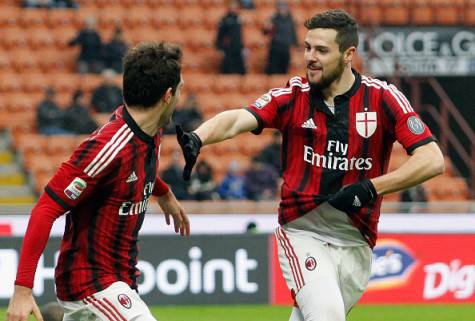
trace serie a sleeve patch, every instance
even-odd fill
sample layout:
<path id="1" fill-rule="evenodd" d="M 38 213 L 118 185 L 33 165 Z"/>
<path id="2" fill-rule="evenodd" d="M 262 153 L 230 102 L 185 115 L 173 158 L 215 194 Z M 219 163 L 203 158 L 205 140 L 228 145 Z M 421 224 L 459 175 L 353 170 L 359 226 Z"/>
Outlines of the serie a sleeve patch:
<path id="1" fill-rule="evenodd" d="M 74 200 L 78 199 L 79 197 L 87 187 L 87 182 L 82 179 L 78 177 L 75 177 L 69 185 L 64 189 L 64 193 L 69 199 Z"/>

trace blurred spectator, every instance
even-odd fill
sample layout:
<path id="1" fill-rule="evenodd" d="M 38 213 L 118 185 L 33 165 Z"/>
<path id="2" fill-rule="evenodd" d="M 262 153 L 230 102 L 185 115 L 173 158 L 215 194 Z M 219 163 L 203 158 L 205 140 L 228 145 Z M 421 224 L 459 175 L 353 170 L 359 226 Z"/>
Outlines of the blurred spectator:
<path id="1" fill-rule="evenodd" d="M 187 95 L 185 102 L 181 105 L 178 105 L 172 116 L 173 123 L 165 129 L 166 133 L 170 134 L 174 134 L 175 132 L 174 124 L 181 125 L 185 131 L 191 131 L 197 128 L 202 121 L 203 117 L 200 111 L 196 96 L 193 92 Z"/>
<path id="2" fill-rule="evenodd" d="M 196 166 L 195 172 L 191 178 L 189 190 L 190 194 L 194 200 L 200 201 L 205 200 L 215 199 L 219 198 L 216 192 L 216 184 L 213 176 L 213 172 L 211 168 L 207 162 L 203 160 L 199 162 Z"/>
<path id="3" fill-rule="evenodd" d="M 47 9 L 58 8 L 78 8 L 76 1 L 72 0 L 23 0 L 22 2 L 22 6 L 26 8 L 43 8 Z"/>
<path id="4" fill-rule="evenodd" d="M 78 72 L 82 74 L 85 73 L 100 73 L 103 68 L 102 58 L 101 56 L 102 44 L 101 39 L 96 30 L 96 19 L 92 16 L 88 16 L 85 21 L 85 27 L 79 31 L 76 37 L 69 42 L 69 46 L 80 45 L 80 53 L 78 59 Z"/>
<path id="5" fill-rule="evenodd" d="M 53 88 L 48 87 L 45 91 L 45 95 L 43 100 L 39 104 L 37 108 L 37 127 L 40 134 L 45 135 L 68 135 L 73 134 L 69 131 L 63 129 L 63 111 L 55 101 L 55 96 L 56 94 Z"/>
<path id="6" fill-rule="evenodd" d="M 260 152 L 256 157 L 257 160 L 265 164 L 272 166 L 277 173 L 281 173 L 281 137 L 280 132 L 274 130 L 272 137 L 272 142 L 267 146 L 263 149 Z"/>
<path id="7" fill-rule="evenodd" d="M 121 88 L 114 83 L 115 72 L 111 69 L 105 69 L 102 73 L 103 82 L 93 91 L 91 100 L 91 104 L 94 110 L 99 113 L 110 113 L 123 103 L 122 94 Z"/>
<path id="8" fill-rule="evenodd" d="M 173 192 L 178 200 L 186 200 L 190 199 L 190 195 L 188 191 L 189 186 L 189 182 L 182 180 L 183 164 L 183 159 L 179 150 L 175 150 L 172 154 L 172 161 L 169 167 L 165 169 L 162 173 L 160 177 L 171 186 L 172 186 Z"/>
<path id="9" fill-rule="evenodd" d="M 248 194 L 248 198 L 255 201 L 275 199 L 276 195 L 277 187 L 277 182 L 278 176 L 276 171 L 270 166 L 262 163 L 254 157 L 251 163 L 251 167 L 245 172 L 246 187 Z"/>
<path id="10" fill-rule="evenodd" d="M 76 134 L 89 134 L 93 132 L 98 127 L 96 122 L 90 113 L 85 103 L 85 98 L 83 93 L 80 89 L 74 93 L 71 105 L 65 110 L 63 119 L 64 123 L 64 127 L 67 128 Z"/>
<path id="11" fill-rule="evenodd" d="M 243 53 L 244 46 L 242 39 L 242 25 L 241 20 L 238 14 L 239 4 L 237 1 L 231 1 L 229 7 L 228 12 L 219 22 L 216 44 L 217 49 L 223 52 L 224 56 L 221 67 L 221 73 L 226 74 L 245 74 L 245 69 Z"/>
<path id="12" fill-rule="evenodd" d="M 428 201 L 426 193 L 424 186 L 419 184 L 411 188 L 405 190 L 401 192 L 400 197 L 401 207 L 400 211 L 406 213 L 416 213 L 425 211 L 427 207 L 427 201 Z"/>
<path id="13" fill-rule="evenodd" d="M 57 302 L 53 301 L 46 304 L 40 308 L 41 313 L 44 321 L 63 321 L 64 311 L 61 305 Z"/>
<path id="14" fill-rule="evenodd" d="M 241 8 L 246 9 L 255 9 L 255 5 L 253 0 L 240 0 L 240 4 Z"/>
<path id="15" fill-rule="evenodd" d="M 123 71 L 122 59 L 127 51 L 128 47 L 123 37 L 123 32 L 121 28 L 117 26 L 111 39 L 108 43 L 104 45 L 103 52 L 103 59 L 105 67 L 112 69 L 117 73 L 122 73 Z"/>
<path id="16" fill-rule="evenodd" d="M 54 1 L 52 0 L 23 0 L 22 2 L 22 6 L 26 8 L 37 8 L 48 9 L 53 8 L 54 4 Z"/>
<path id="17" fill-rule="evenodd" d="M 75 0 L 54 0 L 53 3 L 54 1 L 55 8 L 68 8 L 75 9 L 79 8 L 79 7 Z"/>
<path id="18" fill-rule="evenodd" d="M 246 198 L 245 180 L 241 172 L 239 165 L 236 161 L 232 161 L 230 165 L 227 173 L 220 185 L 218 190 L 219 196 L 223 199 L 229 200 L 244 199 Z"/>
<path id="19" fill-rule="evenodd" d="M 269 49 L 268 62 L 266 70 L 266 74 L 287 74 L 290 61 L 290 47 L 293 46 L 298 47 L 298 43 L 295 28 L 294 22 L 286 1 L 281 0 L 277 2 L 277 10 L 263 29 L 264 33 L 271 36 L 271 39 Z"/>

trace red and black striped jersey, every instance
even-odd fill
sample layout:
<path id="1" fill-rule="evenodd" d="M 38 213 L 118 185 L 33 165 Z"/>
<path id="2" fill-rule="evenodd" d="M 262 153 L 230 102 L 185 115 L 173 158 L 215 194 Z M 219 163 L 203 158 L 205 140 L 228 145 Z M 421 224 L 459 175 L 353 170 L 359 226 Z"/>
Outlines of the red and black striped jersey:
<path id="1" fill-rule="evenodd" d="M 285 87 L 272 89 L 246 108 L 255 116 L 259 124 L 254 133 L 259 134 L 263 128 L 277 128 L 283 135 L 282 150 L 283 184 L 281 188 L 281 201 L 279 207 L 279 223 L 283 225 L 305 214 L 326 200 L 343 186 L 365 179 L 379 176 L 387 172 L 393 143 L 398 140 L 410 155 L 416 147 L 435 141 L 429 129 L 414 111 L 407 99 L 395 86 L 382 81 L 361 75 L 354 71 L 355 81 L 352 87 L 345 93 L 334 98 L 335 105 L 334 114 L 327 106 L 320 91 L 311 88 L 305 78 L 299 77 L 291 78 Z M 353 217 L 353 222 L 371 246 L 375 245 L 382 196 Z"/>
<path id="2" fill-rule="evenodd" d="M 77 148 L 67 162 L 63 163 L 57 172 L 45 187 L 45 193 L 67 212 L 65 229 L 55 273 L 58 298 L 62 300 L 79 300 L 91 294 L 102 290 L 115 281 L 124 281 L 133 288 L 137 287 L 136 280 L 138 273 L 136 267 L 138 250 L 137 237 L 144 219 L 145 212 L 157 178 L 161 132 L 153 138 L 140 129 L 128 112 L 126 108 L 122 106 L 115 111 L 109 122 L 96 131 Z"/>

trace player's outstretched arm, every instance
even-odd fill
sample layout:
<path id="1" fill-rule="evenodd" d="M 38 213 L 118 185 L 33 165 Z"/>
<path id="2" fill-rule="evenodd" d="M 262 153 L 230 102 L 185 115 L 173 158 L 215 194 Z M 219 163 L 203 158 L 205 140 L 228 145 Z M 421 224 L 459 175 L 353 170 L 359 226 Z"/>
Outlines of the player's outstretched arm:
<path id="1" fill-rule="evenodd" d="M 205 122 L 201 125 L 193 132 L 184 132 L 179 125 L 176 129 L 178 142 L 181 147 L 186 162 L 183 174 L 184 180 L 189 181 L 192 169 L 195 164 L 201 148 L 204 145 L 216 143 L 232 138 L 241 133 L 254 130 L 258 127 L 258 121 L 251 113 L 243 109 L 236 109 L 220 113 Z"/>
<path id="2" fill-rule="evenodd" d="M 177 200 L 170 188 L 170 190 L 165 194 L 157 198 L 159 206 L 160 206 L 164 213 L 167 225 L 171 224 L 170 216 L 172 217 L 174 225 L 175 232 L 180 234 L 182 236 L 190 236 L 190 224 L 188 216 L 186 214 L 184 209 L 181 205 Z"/>
<path id="3" fill-rule="evenodd" d="M 7 316 L 6 321 L 26 321 L 32 312 L 37 321 L 43 321 L 43 319 L 39 308 L 32 294 L 32 289 L 19 285 L 15 285 L 14 293 L 9 303 L 7 311 Z"/>
<path id="4" fill-rule="evenodd" d="M 258 127 L 258 120 L 250 112 L 244 109 L 235 109 L 220 113 L 205 122 L 194 131 L 201 140 L 203 145 L 213 144 L 232 138 L 241 133 L 251 131 Z"/>

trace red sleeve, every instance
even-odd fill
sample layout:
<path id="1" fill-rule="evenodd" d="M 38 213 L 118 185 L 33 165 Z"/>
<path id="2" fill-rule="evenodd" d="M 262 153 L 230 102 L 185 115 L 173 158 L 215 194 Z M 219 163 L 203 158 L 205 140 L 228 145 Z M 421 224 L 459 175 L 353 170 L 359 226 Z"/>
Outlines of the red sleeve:
<path id="1" fill-rule="evenodd" d="M 258 122 L 258 128 L 252 131 L 255 134 L 260 134 L 264 128 L 271 128 L 282 129 L 285 125 L 286 117 L 280 112 L 281 108 L 287 105 L 293 96 L 297 87 L 301 88 L 308 85 L 302 85 L 302 81 L 300 77 L 294 77 L 287 83 L 286 87 L 272 89 L 260 97 L 253 103 L 246 107 L 246 109 L 255 116 Z"/>
<path id="2" fill-rule="evenodd" d="M 394 85 L 388 85 L 385 89 L 383 96 L 383 102 L 388 107 L 393 119 L 395 137 L 405 148 L 408 154 L 411 154 L 418 147 L 426 144 L 435 140 L 428 126 L 422 121 L 417 113 L 416 113 L 407 99 Z"/>
<path id="3" fill-rule="evenodd" d="M 155 182 L 154 189 L 153 187 L 152 195 L 159 197 L 164 195 L 169 192 L 169 187 L 162 179 L 157 176 Z"/>
<path id="4" fill-rule="evenodd" d="M 33 287 L 34 278 L 38 262 L 39 259 L 47 243 L 52 226 L 56 219 L 66 211 L 54 201 L 45 193 L 43 193 L 38 202 L 32 211 L 22 246 L 19 264 L 15 284 L 31 288 Z"/>

